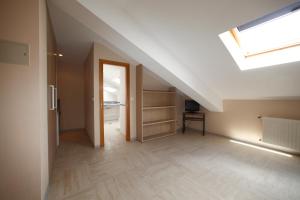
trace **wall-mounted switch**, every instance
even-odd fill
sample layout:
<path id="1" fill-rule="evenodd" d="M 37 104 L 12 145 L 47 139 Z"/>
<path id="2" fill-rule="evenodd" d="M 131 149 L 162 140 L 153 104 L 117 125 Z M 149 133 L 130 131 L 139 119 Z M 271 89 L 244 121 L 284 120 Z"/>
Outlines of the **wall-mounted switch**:
<path id="1" fill-rule="evenodd" d="M 27 44 L 19 43 L 10 41 L 0 40 L 0 62 L 3 63 L 21 65 L 29 65 L 29 45 Z"/>

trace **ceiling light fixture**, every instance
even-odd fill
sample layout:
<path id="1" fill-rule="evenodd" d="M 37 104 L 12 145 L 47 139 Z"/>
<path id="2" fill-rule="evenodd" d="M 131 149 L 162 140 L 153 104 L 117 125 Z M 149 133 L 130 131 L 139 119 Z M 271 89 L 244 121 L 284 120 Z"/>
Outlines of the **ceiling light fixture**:
<path id="1" fill-rule="evenodd" d="M 54 53 L 51 55 L 56 56 L 62 57 L 64 55 L 60 53 Z"/>

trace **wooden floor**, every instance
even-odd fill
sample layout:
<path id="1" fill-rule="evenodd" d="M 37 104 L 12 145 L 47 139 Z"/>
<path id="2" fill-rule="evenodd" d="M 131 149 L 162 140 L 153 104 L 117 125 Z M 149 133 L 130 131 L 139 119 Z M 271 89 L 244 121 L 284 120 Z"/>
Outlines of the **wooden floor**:
<path id="1" fill-rule="evenodd" d="M 87 134 L 85 134 L 84 130 L 75 130 L 73 131 L 66 131 L 61 133 L 60 136 L 60 143 L 62 143 L 62 148 L 67 145 L 70 144 L 84 145 L 92 147 L 92 143 L 91 145 L 90 140 Z"/>
<path id="2" fill-rule="evenodd" d="M 150 141 L 146 143 L 125 143 L 101 149 L 93 149 L 88 142 L 83 142 L 63 140 L 58 150 L 55 166 L 49 189 L 49 200 L 57 199 L 82 200 L 118 199 L 123 200 L 197 200 L 201 199 L 208 200 L 234 199 L 239 200 L 277 200 L 300 199 L 300 159 L 296 157 L 290 158 L 232 143 L 227 139 L 208 134 L 204 137 L 199 133 L 188 131 L 186 135 L 178 134 L 165 139 Z"/>
<path id="3" fill-rule="evenodd" d="M 118 121 L 105 121 L 104 126 L 104 130 L 105 148 L 107 149 L 115 147 L 122 146 L 126 144 L 126 136 L 120 132 L 120 122 Z"/>

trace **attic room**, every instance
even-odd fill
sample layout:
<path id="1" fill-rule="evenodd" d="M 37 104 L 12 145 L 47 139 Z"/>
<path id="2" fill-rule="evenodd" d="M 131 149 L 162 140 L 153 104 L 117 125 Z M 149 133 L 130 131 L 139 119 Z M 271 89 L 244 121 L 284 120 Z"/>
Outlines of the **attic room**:
<path id="1" fill-rule="evenodd" d="M 46 200 L 173 199 L 203 199 L 242 200 L 281 199 L 300 200 L 300 32 L 298 25 L 300 18 L 300 0 L 294 0 L 222 0 L 150 1 L 138 0 L 32 0 L 25 3 L 20 0 L 0 1 L 0 48 L 1 108 L 0 199 L 19 200 Z"/>

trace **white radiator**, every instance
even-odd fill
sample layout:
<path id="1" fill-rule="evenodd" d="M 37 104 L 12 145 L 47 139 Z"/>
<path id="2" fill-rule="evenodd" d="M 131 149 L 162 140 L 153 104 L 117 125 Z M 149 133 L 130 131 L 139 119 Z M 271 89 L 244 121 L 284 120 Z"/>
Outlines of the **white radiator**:
<path id="1" fill-rule="evenodd" d="M 262 140 L 263 142 L 288 148 L 295 150 L 300 151 L 300 120 L 294 120 L 278 118 L 264 117 L 262 117 L 263 127 L 263 136 Z"/>

